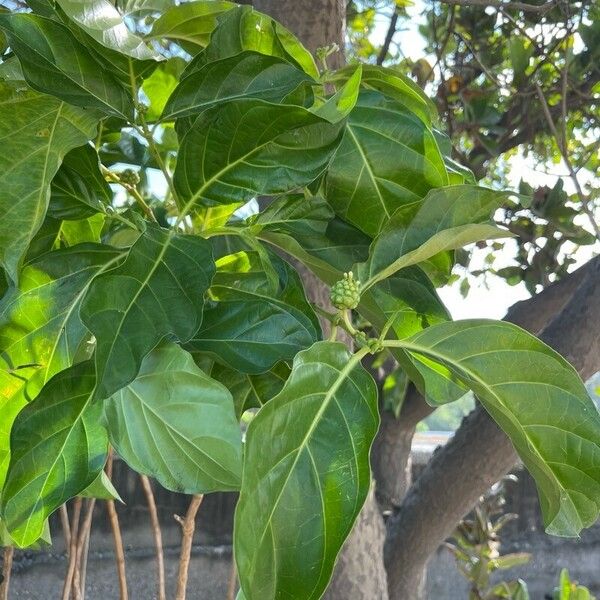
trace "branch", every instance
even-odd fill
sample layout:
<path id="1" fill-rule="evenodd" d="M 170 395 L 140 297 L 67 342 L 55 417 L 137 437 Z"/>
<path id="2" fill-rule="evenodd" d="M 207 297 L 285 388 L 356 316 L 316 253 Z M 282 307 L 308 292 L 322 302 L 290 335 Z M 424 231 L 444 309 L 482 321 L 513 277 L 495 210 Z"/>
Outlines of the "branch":
<path id="1" fill-rule="evenodd" d="M 540 5 L 534 5 L 516 1 L 505 2 L 498 0 L 439 0 L 443 3 L 452 5 L 489 7 L 500 8 L 508 10 L 520 10 L 526 12 L 535 13 L 543 15 L 558 4 L 557 0 L 550 0 L 550 1 Z"/>
<path id="2" fill-rule="evenodd" d="M 396 32 L 397 23 L 399 15 L 398 12 L 397 7 L 395 7 L 384 41 L 377 58 L 376 64 L 381 66 L 385 60 L 389 51 L 392 40 Z"/>
<path id="3" fill-rule="evenodd" d="M 185 517 L 184 519 L 175 514 L 175 519 L 181 524 L 183 537 L 181 548 L 176 597 L 176 600 L 185 600 L 190 558 L 191 554 L 193 537 L 195 529 L 195 519 L 198 511 L 203 500 L 203 495 L 193 495 Z"/>
<path id="4" fill-rule="evenodd" d="M 158 513 L 154 496 L 150 482 L 147 476 L 140 475 L 142 486 L 147 502 L 150 515 L 154 540 L 156 549 L 158 598 L 160 600 L 166 600 L 165 582 L 164 561 L 162 541 L 162 534 L 158 517 Z"/>
<path id="5" fill-rule="evenodd" d="M 472 509 L 480 495 L 515 465 L 517 456 L 509 439 L 479 405 L 463 422 L 453 438 L 445 447 L 436 452 L 420 477 L 407 495 L 399 512 L 389 521 L 385 555 L 391 599 L 417 598 L 423 570 L 429 558 L 437 548 L 452 532 L 459 520 Z M 600 353 L 600 303 L 594 300 L 600 293 L 600 256 L 577 271 L 528 300 L 517 304 L 506 318 L 536 333 L 543 322 L 548 324 L 540 337 L 570 359 L 583 378 L 589 377 L 598 369 Z"/>
<path id="6" fill-rule="evenodd" d="M 4 548 L 3 557 L 2 580 L 0 587 L 0 600 L 8 600 L 9 596 L 10 575 L 11 575 L 14 552 L 14 546 L 8 546 Z"/>
<path id="7" fill-rule="evenodd" d="M 120 600 L 128 600 L 128 592 L 126 576 L 126 570 L 125 557 L 121 532 L 117 513 L 114 500 L 107 500 L 106 503 L 109 520 L 113 535 L 117 568 L 120 593 Z M 112 478 L 113 457 L 113 453 L 111 448 L 109 455 L 106 468 L 106 472 L 109 478 Z"/>
<path id="8" fill-rule="evenodd" d="M 78 497 L 74 500 L 72 522 L 70 526 L 70 545 L 68 551 L 69 561 L 68 568 L 64 583 L 62 595 L 62 600 L 68 600 L 71 595 L 73 579 L 76 567 L 77 551 L 77 544 L 80 518 L 82 502 L 81 497 Z"/>

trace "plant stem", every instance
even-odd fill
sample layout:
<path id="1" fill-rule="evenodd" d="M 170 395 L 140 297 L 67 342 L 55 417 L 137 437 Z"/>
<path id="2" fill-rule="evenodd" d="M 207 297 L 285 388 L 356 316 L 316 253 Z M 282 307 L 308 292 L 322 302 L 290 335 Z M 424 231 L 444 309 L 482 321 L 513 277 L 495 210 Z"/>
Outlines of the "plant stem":
<path id="1" fill-rule="evenodd" d="M 141 129 L 138 129 L 139 133 L 145 138 L 151 151 L 154 155 L 156 161 L 167 183 L 170 192 L 177 206 L 179 206 L 177 190 L 176 191 L 172 177 L 162 157 L 154 139 L 153 133 L 149 129 L 144 116 L 140 114 Z"/>
<path id="2" fill-rule="evenodd" d="M 235 600 L 235 597 L 237 589 L 237 571 L 236 566 L 235 559 L 236 558 L 232 557 L 232 562 L 229 579 L 226 600 Z"/>
<path id="3" fill-rule="evenodd" d="M 188 508 L 186 515 L 183 519 L 176 514 L 175 517 L 182 527 L 182 541 L 176 595 L 176 600 L 185 600 L 189 566 L 193 538 L 195 527 L 195 518 L 198 511 L 203 500 L 203 495 L 194 495 Z"/>
<path id="4" fill-rule="evenodd" d="M 162 539 L 162 535 L 154 496 L 151 484 L 147 476 L 140 475 L 142 485 L 146 498 L 150 515 L 156 551 L 158 586 L 158 600 L 166 600 L 165 582 L 164 561 Z"/>
<path id="5" fill-rule="evenodd" d="M 62 596 L 62 600 L 69 600 L 71 594 L 74 575 L 76 567 L 77 553 L 77 543 L 81 510 L 82 502 L 82 498 L 76 497 L 73 503 L 73 511 L 72 520 L 70 528 L 70 542 L 68 555 L 69 557 L 69 561 L 67 573 L 64 582 Z"/>
<path id="6" fill-rule="evenodd" d="M 120 185 L 134 198 L 148 219 L 154 222 L 157 222 L 156 218 L 152 210 L 138 191 L 136 187 L 122 181 L 118 174 L 111 171 L 102 165 L 101 166 L 101 170 L 104 176 L 111 181 Z"/>
<path id="7" fill-rule="evenodd" d="M 552 118 L 546 99 L 540 85 L 536 82 L 535 86 L 538 97 L 542 106 L 543 112 L 548 125 L 556 141 L 557 146 L 568 171 L 583 209 L 590 222 L 592 228 L 597 239 L 600 240 L 600 227 L 596 221 L 593 211 L 589 204 L 588 199 L 584 193 L 575 171 L 569 157 L 566 136 L 566 124 L 563 130 L 563 136 L 561 137 Z M 564 88 L 566 84 L 564 82 L 563 87 L 563 94 L 567 94 Z M 563 81 L 566 82 L 566 75 L 563 75 Z"/>
<path id="8" fill-rule="evenodd" d="M 68 556 L 70 550 L 71 538 L 71 532 L 70 527 L 67 506 L 65 502 L 60 508 L 60 516 L 61 524 L 65 541 L 65 547 Z"/>
<path id="9" fill-rule="evenodd" d="M 0 586 L 0 600 L 8 600 L 9 589 L 14 553 L 14 546 L 8 546 L 4 548 L 3 557 L 3 567 L 2 572 L 3 580 Z"/>
<path id="10" fill-rule="evenodd" d="M 128 600 L 128 595 L 126 575 L 126 569 L 124 549 L 118 517 L 115 506 L 114 500 L 107 500 L 106 502 L 108 515 L 113 535 L 117 568 L 120 592 L 120 600 Z M 111 448 L 107 462 L 106 471 L 109 478 L 112 476 L 113 458 L 113 453 Z"/>
<path id="11" fill-rule="evenodd" d="M 92 498 L 87 501 L 86 510 L 82 527 L 81 528 L 76 545 L 76 551 L 75 570 L 73 580 L 73 595 L 76 600 L 81 600 L 83 594 L 82 587 L 82 565 L 83 555 L 86 544 L 86 540 L 89 539 L 90 530 L 92 525 L 93 513 L 96 502 L 96 498 Z"/>

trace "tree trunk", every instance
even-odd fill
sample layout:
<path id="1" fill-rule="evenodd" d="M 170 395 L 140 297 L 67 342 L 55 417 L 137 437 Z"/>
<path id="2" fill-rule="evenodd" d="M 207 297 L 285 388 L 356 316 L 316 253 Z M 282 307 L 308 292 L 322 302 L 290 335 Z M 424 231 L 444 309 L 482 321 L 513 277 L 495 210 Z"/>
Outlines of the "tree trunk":
<path id="1" fill-rule="evenodd" d="M 336 44 L 340 50 L 328 58 L 328 65 L 332 68 L 341 67 L 344 61 L 343 55 L 345 28 L 345 0 L 254 0 L 253 4 L 256 9 L 273 17 L 292 31 L 313 54 L 320 48 Z"/>
<path id="2" fill-rule="evenodd" d="M 428 560 L 445 538 L 451 534 L 459 520 L 472 509 L 480 495 L 514 466 L 517 456 L 509 440 L 482 407 L 478 406 L 463 422 L 453 438 L 444 448 L 437 451 L 416 484 L 412 486 L 399 511 L 389 522 L 385 550 L 385 558 L 388 577 L 390 598 L 394 600 L 422 598 L 422 575 Z M 600 304 L 597 300 L 600 295 L 600 258 L 596 258 L 574 274 L 531 299 L 517 304 L 506 318 L 530 330 L 529 323 L 534 323 L 533 331 L 548 322 L 541 335 L 543 340 L 569 359 L 584 379 L 594 374 L 600 367 Z"/>

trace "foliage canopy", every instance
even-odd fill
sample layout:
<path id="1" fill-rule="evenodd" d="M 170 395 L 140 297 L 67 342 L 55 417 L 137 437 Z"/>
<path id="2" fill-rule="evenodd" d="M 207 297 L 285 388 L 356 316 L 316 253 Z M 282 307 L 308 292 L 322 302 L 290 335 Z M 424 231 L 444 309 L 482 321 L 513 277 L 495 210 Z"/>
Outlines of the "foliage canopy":
<path id="1" fill-rule="evenodd" d="M 106 0 L 93 0 L 96 11 L 81 11 L 81 2 L 34 0 L 29 11 L 0 12 L 0 29 L 7 42 L 0 66 L 1 208 L 0 259 L 5 279 L 0 307 L 0 517 L 12 544 L 28 547 L 42 535 L 49 514 L 99 480 L 110 444 L 134 469 L 157 478 L 166 488 L 193 493 L 240 490 L 235 523 L 235 554 L 244 597 L 318 599 L 326 588 L 337 555 L 360 510 L 370 487 L 369 451 L 379 423 L 377 388 L 361 360 L 370 354 L 389 353 L 434 406 L 454 401 L 471 389 L 508 435 L 536 480 L 548 532 L 572 536 L 596 521 L 600 508 L 600 417 L 574 369 L 550 348 L 514 325 L 484 320 L 451 321 L 434 288 L 450 274 L 456 250 L 470 243 L 510 236 L 491 219 L 508 194 L 477 186 L 472 173 L 451 161 L 431 103 L 413 81 L 388 68 L 371 66 L 321 71 L 294 35 L 265 15 L 226 2 L 198 1 L 176 6 L 126 2 L 119 10 Z M 308 302 L 291 256 L 335 289 L 336 313 Z M 315 312 L 352 336 L 356 352 L 323 334 Z M 239 416 L 256 407 L 243 444 Z"/>

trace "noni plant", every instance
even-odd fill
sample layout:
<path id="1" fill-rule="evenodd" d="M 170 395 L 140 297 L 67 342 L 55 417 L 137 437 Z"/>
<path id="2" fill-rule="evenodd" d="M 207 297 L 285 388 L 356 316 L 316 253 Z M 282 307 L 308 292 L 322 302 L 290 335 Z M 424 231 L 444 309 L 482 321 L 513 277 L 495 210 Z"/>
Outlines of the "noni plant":
<path id="1" fill-rule="evenodd" d="M 136 471 L 154 477 L 166 488 L 193 494 L 239 489 L 233 546 L 243 594 L 248 600 L 321 598 L 338 554 L 365 500 L 370 484 L 369 451 L 379 423 L 377 388 L 361 360 L 371 353 L 391 355 L 433 405 L 452 402 L 471 390 L 511 439 L 525 465 L 535 477 L 548 532 L 573 536 L 597 519 L 600 500 L 600 418 L 575 370 L 550 348 L 513 324 L 484 320 L 452 321 L 435 291 L 452 269 L 454 250 L 478 241 L 508 236 L 490 218 L 508 194 L 478 186 L 469 172 L 450 160 L 448 139 L 439 131 L 434 107 L 416 84 L 396 71 L 371 65 L 319 70 L 312 56 L 287 29 L 251 8 L 219 0 L 183 3 L 29 0 L 29 8 L 0 12 L 2 59 L 0 66 L 0 263 L 2 270 L 0 313 L 0 514 L 4 542 L 26 548 L 43 535 L 48 517 L 68 499 L 100 488 L 109 446 Z M 301 263 L 330 288 L 334 308 L 309 303 L 296 268 Z M 251 408 L 254 415 L 242 440 L 239 418 Z M 336 328 L 346 330 L 352 346 L 335 341 Z M 331 331 L 323 335 L 319 318 L 331 321 Z"/>

